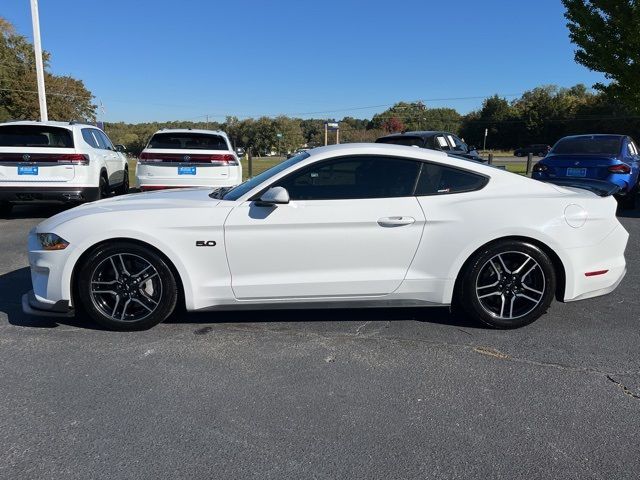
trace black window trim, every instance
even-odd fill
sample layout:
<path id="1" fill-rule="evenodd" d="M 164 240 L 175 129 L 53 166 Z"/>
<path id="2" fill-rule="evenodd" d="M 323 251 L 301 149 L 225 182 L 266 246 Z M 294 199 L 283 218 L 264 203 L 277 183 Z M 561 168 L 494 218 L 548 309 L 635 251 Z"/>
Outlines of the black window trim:
<path id="1" fill-rule="evenodd" d="M 368 157 L 372 156 L 396 160 L 401 160 L 417 162 L 420 164 L 418 170 L 414 184 L 410 195 L 398 197 L 371 197 L 340 199 L 306 200 L 304 201 L 333 201 L 356 200 L 370 200 L 384 198 L 401 198 L 435 196 L 452 195 L 479 191 L 485 188 L 491 177 L 487 175 L 455 166 L 416 158 L 392 156 L 393 155 L 366 154 L 350 154 L 325 159 L 321 161 L 312 163 L 299 168 L 275 180 L 270 184 L 256 193 L 246 200 L 250 202 L 258 201 L 265 192 L 279 183 L 294 175 L 304 168 L 314 165 L 320 165 L 330 162 L 347 158 Z M 452 169 L 482 177 L 484 180 L 480 187 L 448 193 L 437 193 L 420 195 L 416 195 L 416 191 L 422 172 L 424 164 L 429 164 Z"/>

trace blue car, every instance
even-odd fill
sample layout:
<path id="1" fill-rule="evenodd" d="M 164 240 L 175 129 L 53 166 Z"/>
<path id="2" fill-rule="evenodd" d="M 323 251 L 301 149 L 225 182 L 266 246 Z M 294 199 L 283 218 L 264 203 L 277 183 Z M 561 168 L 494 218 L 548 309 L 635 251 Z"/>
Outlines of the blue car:
<path id="1" fill-rule="evenodd" d="M 636 144 L 631 137 L 624 135 L 602 134 L 594 135 L 580 135 L 564 137 L 557 142 L 546 156 L 534 166 L 532 177 L 539 180 L 550 181 L 565 179 L 575 183 L 582 180 L 586 182 L 595 180 L 608 182 L 619 187 L 617 196 L 623 208 L 634 208 L 637 194 L 640 169 L 640 156 Z"/>

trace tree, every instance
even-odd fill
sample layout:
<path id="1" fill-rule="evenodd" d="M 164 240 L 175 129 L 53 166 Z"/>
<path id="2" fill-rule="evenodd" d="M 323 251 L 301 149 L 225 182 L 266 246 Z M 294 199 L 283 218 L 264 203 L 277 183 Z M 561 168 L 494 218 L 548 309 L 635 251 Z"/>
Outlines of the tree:
<path id="1" fill-rule="evenodd" d="M 0 18 L 0 121 L 11 119 L 39 119 L 39 108 L 33 46 L 25 36 L 17 34 L 13 26 L 6 19 Z M 92 94 L 87 90 L 82 81 L 68 76 L 56 76 L 46 71 L 49 65 L 50 54 L 43 51 L 43 60 L 45 67 L 45 83 L 46 87 L 49 118 L 53 120 L 95 120 L 95 107 L 92 103 Z"/>
<path id="2" fill-rule="evenodd" d="M 386 133 L 390 133 L 401 132 L 405 130 L 405 127 L 402 121 L 396 116 L 392 116 L 385 120 L 382 124 L 383 129 Z"/>
<path id="3" fill-rule="evenodd" d="M 598 83 L 593 87 L 606 93 L 616 100 L 620 101 L 636 112 L 640 110 L 640 2 L 636 0 L 562 0 L 566 10 L 565 16 L 568 21 L 568 26 L 571 41 L 576 44 L 575 60 L 591 70 L 604 73 L 611 82 L 607 85 Z"/>

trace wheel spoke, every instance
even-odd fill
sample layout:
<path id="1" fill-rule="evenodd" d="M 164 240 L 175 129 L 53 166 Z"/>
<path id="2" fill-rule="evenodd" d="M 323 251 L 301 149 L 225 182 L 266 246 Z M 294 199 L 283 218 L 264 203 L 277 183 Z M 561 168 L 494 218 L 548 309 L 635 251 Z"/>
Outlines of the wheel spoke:
<path id="1" fill-rule="evenodd" d="M 540 291 L 530 287 L 523 283 L 522 285 L 524 289 L 528 290 L 537 294 L 541 296 L 543 296 L 544 291 Z"/>
<path id="2" fill-rule="evenodd" d="M 111 316 L 113 318 L 115 318 L 117 308 L 118 308 L 120 301 L 120 296 L 118 295 L 116 295 L 116 300 Z"/>
<path id="3" fill-rule="evenodd" d="M 110 281 L 91 281 L 92 285 L 112 285 L 117 283 L 117 280 L 114 280 Z"/>
<path id="4" fill-rule="evenodd" d="M 506 303 L 506 299 L 504 294 L 501 294 L 501 304 L 499 317 L 503 317 L 505 304 Z"/>
<path id="5" fill-rule="evenodd" d="M 130 274 L 127 269 L 124 262 L 123 257 L 121 254 L 119 255 L 118 255 L 122 268 L 122 272 L 127 275 L 131 275 Z"/>
<path id="6" fill-rule="evenodd" d="M 137 298 L 131 298 L 130 301 L 133 302 L 134 302 L 142 306 L 150 312 L 151 312 L 154 310 L 148 306 Z"/>
<path id="7" fill-rule="evenodd" d="M 138 277 L 141 275 L 150 268 L 152 268 L 153 267 L 149 264 L 139 272 L 131 276 L 135 278 Z"/>
<path id="8" fill-rule="evenodd" d="M 502 295 L 502 292 L 500 290 L 496 290 L 487 294 L 485 294 L 478 296 L 478 299 L 481 299 L 493 296 L 497 296 Z"/>
<path id="9" fill-rule="evenodd" d="M 535 270 L 537 266 L 538 268 L 538 264 L 537 263 L 529 269 L 524 275 L 522 275 L 521 279 L 524 283 L 524 279 L 534 270 Z"/>
<path id="10" fill-rule="evenodd" d="M 514 271 L 513 273 L 516 274 L 520 273 L 530 260 L 532 260 L 531 257 L 527 256 L 526 260 L 515 270 Z"/>
<path id="11" fill-rule="evenodd" d="M 112 266 L 113 270 L 114 271 L 116 280 L 118 280 L 120 276 L 119 273 L 119 272 L 114 261 L 113 257 L 110 257 L 109 259 Z"/>
<path id="12" fill-rule="evenodd" d="M 501 254 L 500 253 L 497 257 L 501 264 L 504 270 L 504 272 L 509 274 L 512 273 L 507 267 L 503 259 Z"/>
<path id="13" fill-rule="evenodd" d="M 517 297 L 514 294 L 511 299 L 510 306 L 509 314 L 509 318 L 513 318 L 513 310 L 515 301 Z"/>
<path id="14" fill-rule="evenodd" d="M 536 304 L 539 303 L 540 300 L 539 299 L 535 299 L 527 295 L 522 293 L 519 293 L 515 295 L 519 298 L 523 298 L 528 300 Z"/>
<path id="15" fill-rule="evenodd" d="M 97 294 L 110 294 L 114 296 L 118 296 L 118 293 L 112 290 L 92 290 L 92 293 Z"/>
<path id="16" fill-rule="evenodd" d="M 123 308 L 120 319 L 121 321 L 124 320 L 125 315 L 128 307 L 131 302 L 131 299 L 127 299 L 127 300 L 124 305 Z"/>

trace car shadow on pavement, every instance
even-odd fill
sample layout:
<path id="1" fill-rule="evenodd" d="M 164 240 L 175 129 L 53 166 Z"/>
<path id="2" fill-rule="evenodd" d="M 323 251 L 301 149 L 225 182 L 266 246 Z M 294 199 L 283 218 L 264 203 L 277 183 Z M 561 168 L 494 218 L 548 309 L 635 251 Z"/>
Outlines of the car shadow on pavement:
<path id="1" fill-rule="evenodd" d="M 33 328 L 55 328 L 62 324 L 77 327 L 95 329 L 102 329 L 97 325 L 84 321 L 80 321 L 73 317 L 66 318 L 62 317 L 54 317 L 34 316 L 23 313 L 21 301 L 23 294 L 27 293 L 32 288 L 31 284 L 30 271 L 28 267 L 19 269 L 0 275 L 0 312 L 6 314 L 10 325 Z"/>
<path id="2" fill-rule="evenodd" d="M 346 321 L 396 321 L 407 320 L 469 328 L 483 328 L 462 315 L 451 313 L 447 307 L 432 307 L 428 308 L 363 308 L 341 309 L 304 309 L 223 311 L 193 312 L 178 311 L 165 322 L 175 324 L 201 325 L 205 327 L 212 324 L 253 323 L 335 322 Z M 29 268 L 26 267 L 0 275 L 0 311 L 6 314 L 11 325 L 32 328 L 53 328 L 64 325 L 94 330 L 105 330 L 87 318 L 33 316 L 22 312 L 21 297 L 31 289 L 31 281 Z"/>

